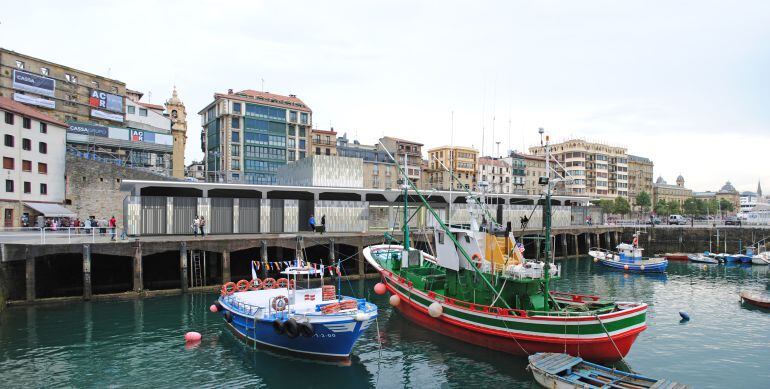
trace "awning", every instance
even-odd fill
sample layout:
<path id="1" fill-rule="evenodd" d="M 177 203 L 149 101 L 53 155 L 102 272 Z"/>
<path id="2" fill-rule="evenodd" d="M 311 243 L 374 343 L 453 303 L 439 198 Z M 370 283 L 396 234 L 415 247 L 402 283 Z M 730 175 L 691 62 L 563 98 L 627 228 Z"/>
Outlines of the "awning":
<path id="1" fill-rule="evenodd" d="M 56 204 L 48 203 L 28 202 L 24 202 L 24 205 L 35 210 L 36 211 L 47 217 L 76 217 L 76 214 L 70 210 L 60 205 Z"/>

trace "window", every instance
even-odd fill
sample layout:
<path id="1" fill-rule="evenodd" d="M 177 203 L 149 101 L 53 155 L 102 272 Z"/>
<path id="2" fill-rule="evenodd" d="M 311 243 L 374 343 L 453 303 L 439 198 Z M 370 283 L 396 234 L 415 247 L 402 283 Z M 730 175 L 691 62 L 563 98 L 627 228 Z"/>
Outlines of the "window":
<path id="1" fill-rule="evenodd" d="M 15 61 L 17 69 L 24 69 L 25 67 L 25 63 L 23 61 L 17 60 Z"/>
<path id="2" fill-rule="evenodd" d="M 31 151 L 31 140 L 26 138 L 23 138 L 22 142 L 22 146 L 23 150 Z"/>
<path id="3" fill-rule="evenodd" d="M 12 113 L 8 112 L 6 112 L 5 115 L 5 123 L 10 125 L 14 124 L 14 117 Z"/>
<path id="4" fill-rule="evenodd" d="M 3 157 L 3 168 L 6 169 L 10 169 L 10 170 L 14 169 L 14 159 L 9 157 Z"/>
<path id="5" fill-rule="evenodd" d="M 299 131 L 299 137 L 305 137 L 306 135 L 306 130 L 304 126 L 300 126 Z"/>
<path id="6" fill-rule="evenodd" d="M 316 155 L 320 155 L 321 153 L 321 149 L 320 147 L 316 147 L 315 149 L 315 153 Z"/>
<path id="7" fill-rule="evenodd" d="M 231 166 L 232 170 L 240 170 L 240 160 L 236 159 L 235 159 L 231 161 Z"/>
<path id="8" fill-rule="evenodd" d="M 235 129 L 239 129 L 240 127 L 240 119 L 236 117 L 233 117 L 231 121 L 231 127 Z"/>
<path id="9" fill-rule="evenodd" d="M 31 119 L 29 118 L 23 117 L 23 128 L 26 129 L 31 129 Z"/>
<path id="10" fill-rule="evenodd" d="M 233 105 L 233 111 L 239 113 L 241 112 L 241 103 L 234 102 Z"/>
<path id="11" fill-rule="evenodd" d="M 40 132 L 43 133 L 47 133 L 47 123 L 40 122 Z"/>
<path id="12" fill-rule="evenodd" d="M 70 83 L 77 83 L 77 76 L 69 74 L 65 74 L 65 80 Z"/>
<path id="13" fill-rule="evenodd" d="M 40 70 L 41 74 L 47 76 L 49 75 L 49 69 L 45 67 L 41 67 Z"/>
<path id="14" fill-rule="evenodd" d="M 22 170 L 26 172 L 31 172 L 32 168 L 32 162 L 28 160 L 23 160 L 22 163 Z"/>
<path id="15" fill-rule="evenodd" d="M 41 183 L 40 186 L 40 194 L 43 195 L 47 195 L 47 184 L 45 183 Z"/>
<path id="16" fill-rule="evenodd" d="M 299 142 L 299 149 L 303 149 L 303 151 L 306 147 L 306 140 L 304 139 L 300 139 Z"/>
<path id="17" fill-rule="evenodd" d="M 115 94 L 119 93 L 118 92 L 118 88 L 116 86 L 112 86 L 111 88 L 111 92 Z"/>
<path id="18" fill-rule="evenodd" d="M 288 132 L 289 136 L 295 136 L 296 132 L 296 125 L 289 125 L 289 127 Z"/>
<path id="19" fill-rule="evenodd" d="M 300 151 L 299 154 L 299 159 L 304 159 L 306 154 L 304 151 Z"/>
<path id="20" fill-rule="evenodd" d="M 98 89 L 99 89 L 99 82 L 97 81 L 93 81 L 92 79 L 91 83 L 93 87 L 93 88 Z"/>
<path id="21" fill-rule="evenodd" d="M 288 160 L 291 161 L 295 161 L 296 159 L 296 151 L 292 150 L 290 150 L 288 156 L 289 154 Z"/>
<path id="22" fill-rule="evenodd" d="M 12 135 L 6 134 L 4 137 L 4 142 L 5 146 L 10 147 L 14 147 L 14 138 Z"/>
<path id="23" fill-rule="evenodd" d="M 148 116 L 148 110 L 145 108 L 140 108 L 139 111 L 139 116 L 144 116 L 144 117 Z"/>
<path id="24" fill-rule="evenodd" d="M 308 124 L 308 114 L 306 113 L 301 113 L 300 116 L 300 123 L 303 124 Z"/>
<path id="25" fill-rule="evenodd" d="M 14 192 L 14 181 L 12 180 L 6 180 L 6 192 Z"/>
<path id="26" fill-rule="evenodd" d="M 40 142 L 39 145 L 39 152 L 43 154 L 47 154 L 47 144 L 44 142 Z"/>
<path id="27" fill-rule="evenodd" d="M 236 143 L 240 143 L 240 133 L 236 131 L 233 131 L 231 137 L 232 142 Z"/>
<path id="28" fill-rule="evenodd" d="M 289 121 L 292 122 L 297 122 L 297 112 L 295 111 L 290 111 L 290 115 Z"/>
<path id="29" fill-rule="evenodd" d="M 23 192 L 29 194 L 27 193 L 31 193 L 31 183 L 26 181 L 24 182 L 23 183 Z"/>
<path id="30" fill-rule="evenodd" d="M 235 157 L 240 156 L 240 146 L 238 145 L 232 145 L 231 148 L 231 155 Z"/>
<path id="31" fill-rule="evenodd" d="M 45 163 L 38 163 L 38 173 L 41 174 L 47 174 L 47 164 Z"/>
<path id="32" fill-rule="evenodd" d="M 135 106 L 129 105 L 127 105 L 127 113 L 130 114 L 135 114 Z"/>

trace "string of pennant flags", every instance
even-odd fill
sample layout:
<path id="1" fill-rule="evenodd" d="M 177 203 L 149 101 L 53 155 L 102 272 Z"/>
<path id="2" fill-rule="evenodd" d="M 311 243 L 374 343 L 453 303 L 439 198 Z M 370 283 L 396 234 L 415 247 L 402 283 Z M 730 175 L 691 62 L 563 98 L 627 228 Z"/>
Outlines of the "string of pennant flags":
<path id="1" fill-rule="evenodd" d="M 318 263 L 314 263 L 298 260 L 276 261 L 264 262 L 253 260 L 252 262 L 251 260 L 252 274 L 256 279 L 256 272 L 264 268 L 269 271 L 274 270 L 282 270 L 288 267 L 304 267 L 308 266 L 314 270 L 319 276 L 323 276 L 328 271 L 329 275 L 341 275 L 340 266 L 326 265 Z"/>

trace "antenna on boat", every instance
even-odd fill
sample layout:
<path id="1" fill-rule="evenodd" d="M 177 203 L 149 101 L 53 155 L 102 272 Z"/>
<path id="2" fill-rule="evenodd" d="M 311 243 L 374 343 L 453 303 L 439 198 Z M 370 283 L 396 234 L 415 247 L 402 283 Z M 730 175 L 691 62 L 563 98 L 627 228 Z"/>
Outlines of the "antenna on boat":
<path id="1" fill-rule="evenodd" d="M 546 301 L 550 299 L 549 282 L 549 276 L 550 264 L 549 260 L 551 255 L 551 183 L 549 179 L 551 175 L 550 172 L 550 147 L 549 136 L 544 134 L 544 130 L 541 126 L 538 131 L 541 138 L 541 143 L 544 147 L 545 159 L 545 168 L 546 176 L 539 179 L 539 183 L 546 186 L 546 194 L 544 208 L 545 236 L 545 243 L 544 286 L 544 290 Z M 547 302 L 545 306 L 546 311 L 551 310 Z"/>

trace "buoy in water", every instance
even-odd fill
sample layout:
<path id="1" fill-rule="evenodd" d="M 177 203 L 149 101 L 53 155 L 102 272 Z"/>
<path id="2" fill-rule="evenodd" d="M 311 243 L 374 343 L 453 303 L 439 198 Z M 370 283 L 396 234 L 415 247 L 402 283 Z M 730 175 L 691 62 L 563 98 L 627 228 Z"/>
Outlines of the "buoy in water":
<path id="1" fill-rule="evenodd" d="M 386 293 L 386 288 L 384 284 L 380 282 L 380 283 L 375 284 L 374 288 L 374 292 L 378 295 L 382 295 Z"/>
<path id="2" fill-rule="evenodd" d="M 428 312 L 430 316 L 435 318 L 439 317 L 443 313 L 443 309 L 442 305 L 437 302 L 434 302 L 430 304 L 428 308 Z"/>
<path id="3" fill-rule="evenodd" d="M 629 268 L 629 266 L 628 265 L 624 265 L 624 270 L 628 270 Z"/>
<path id="4" fill-rule="evenodd" d="M 598 258 L 594 258 L 593 260 L 594 262 L 598 262 Z"/>
<path id="5" fill-rule="evenodd" d="M 645 266 L 644 265 L 640 265 L 640 270 L 643 271 L 645 270 Z"/>
<path id="6" fill-rule="evenodd" d="M 218 309 L 216 305 L 214 304 L 212 304 L 209 308 L 210 312 L 214 313 L 218 312 Z"/>
<path id="7" fill-rule="evenodd" d="M 707 270 L 708 268 L 708 266 L 704 264 L 702 268 L 704 269 L 702 270 Z"/>
<path id="8" fill-rule="evenodd" d="M 683 311 L 679 311 L 679 314 L 683 321 L 689 321 L 690 319 L 690 315 Z"/>
<path id="9" fill-rule="evenodd" d="M 192 332 L 187 332 L 184 336 L 186 342 L 196 342 L 201 340 L 202 336 L 201 334 L 197 332 L 191 331 Z"/>
<path id="10" fill-rule="evenodd" d="M 396 306 L 400 304 L 400 298 L 399 296 L 394 294 L 390 297 L 389 302 L 390 305 L 395 307 Z"/>

